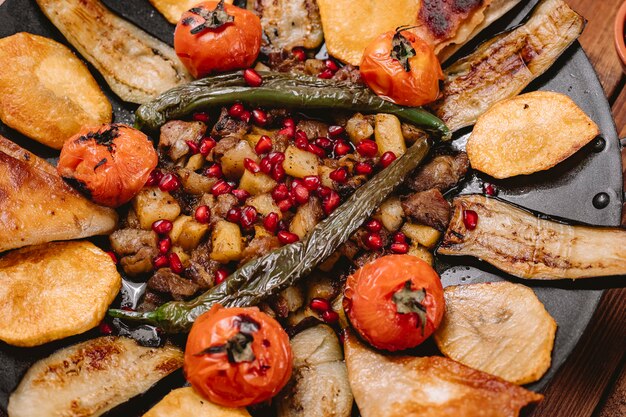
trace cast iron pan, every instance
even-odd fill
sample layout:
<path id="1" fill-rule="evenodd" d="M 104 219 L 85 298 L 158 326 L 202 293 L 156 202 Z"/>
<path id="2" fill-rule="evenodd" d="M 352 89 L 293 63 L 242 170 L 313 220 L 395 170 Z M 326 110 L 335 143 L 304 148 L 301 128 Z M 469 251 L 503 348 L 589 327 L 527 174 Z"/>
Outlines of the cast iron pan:
<path id="1" fill-rule="evenodd" d="M 568 160 L 547 172 L 498 182 L 481 174 L 474 174 L 454 192 L 481 192 L 483 182 L 493 182 L 499 188 L 499 197 L 530 209 L 547 214 L 598 225 L 619 226 L 622 201 L 622 181 L 619 143 L 609 106 L 595 72 L 580 46 L 577 42 L 558 61 L 549 72 L 529 86 L 528 90 L 551 90 L 568 94 L 601 128 L 601 136 Z M 555 282 L 547 283 L 523 282 L 533 288 L 559 326 L 552 358 L 552 365 L 546 376 L 528 388 L 541 391 L 573 349 L 590 320 L 602 293 L 601 288 L 616 285 L 609 279 L 600 279 L 587 282 Z M 97 331 L 30 349 L 16 348 L 0 343 L 0 416 L 6 411 L 8 397 L 32 362 L 48 355 L 56 349 L 95 336 Z M 62 35 L 48 22 L 33 0 L 7 0 L 0 8 L 0 38 L 22 31 L 46 36 L 67 44 Z M 173 27 L 144 0 L 104 0 L 109 7 L 150 33 L 168 43 L 172 43 Z M 481 262 L 466 258 L 456 259 L 438 259 L 438 267 L 445 285 L 508 279 L 518 281 Z M 180 372 L 168 378 L 146 394 L 110 412 L 108 416 L 139 415 L 173 386 L 184 383 Z M 119 100 L 109 89 L 97 71 L 89 67 L 113 105 L 116 122 L 132 123 L 136 106 Z M 479 37 L 483 40 L 504 29 L 520 22 L 537 1 L 531 1 L 516 8 Z M 15 132 L 0 122 L 0 134 L 45 157 L 52 158 L 56 154 Z M 453 146 L 462 150 L 470 129 L 457 135 Z M 463 55 L 476 46 L 476 41 L 464 48 L 457 56 Z"/>

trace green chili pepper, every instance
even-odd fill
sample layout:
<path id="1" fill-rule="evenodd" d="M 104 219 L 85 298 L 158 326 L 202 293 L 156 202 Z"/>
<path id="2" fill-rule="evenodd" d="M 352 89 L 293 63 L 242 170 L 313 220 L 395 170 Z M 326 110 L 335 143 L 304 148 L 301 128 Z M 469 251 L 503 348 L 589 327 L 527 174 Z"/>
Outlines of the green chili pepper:
<path id="1" fill-rule="evenodd" d="M 396 115 L 401 120 L 419 127 L 444 140 L 450 139 L 451 135 L 445 123 L 432 114 L 420 108 L 398 106 L 377 96 L 366 87 L 351 82 L 327 80 L 309 76 L 274 72 L 260 72 L 264 83 L 258 87 L 251 87 L 246 84 L 240 71 L 201 79 L 169 90 L 150 103 L 142 105 L 136 112 L 136 124 L 139 129 L 155 131 L 169 120 L 181 118 L 195 112 L 230 105 L 236 101 L 252 106 L 314 110 L 318 109 L 335 110 L 369 113 L 387 113 Z"/>
<path id="2" fill-rule="evenodd" d="M 189 330 L 196 318 L 218 303 L 228 307 L 256 305 L 265 298 L 290 286 L 313 271 L 316 267 L 326 259 L 360 227 L 392 192 L 422 161 L 430 149 L 429 139 L 424 136 L 411 146 L 404 155 L 363 185 L 328 217 L 317 225 L 305 240 L 285 246 L 255 260 L 249 262 L 232 274 L 228 279 L 188 303 L 180 301 L 167 303 L 151 312 L 141 313 L 115 309 L 109 310 L 110 316 L 142 323 L 153 324 L 168 332 L 179 332 Z"/>

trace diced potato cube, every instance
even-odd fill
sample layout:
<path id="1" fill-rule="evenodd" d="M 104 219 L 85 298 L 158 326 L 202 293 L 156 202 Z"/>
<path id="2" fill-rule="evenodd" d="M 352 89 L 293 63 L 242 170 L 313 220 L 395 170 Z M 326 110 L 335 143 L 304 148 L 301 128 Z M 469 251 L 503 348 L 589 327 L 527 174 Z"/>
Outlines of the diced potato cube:
<path id="1" fill-rule="evenodd" d="M 219 262 L 228 262 L 238 260 L 241 258 L 243 250 L 243 244 L 241 232 L 239 226 L 236 224 L 222 220 L 216 223 L 212 236 L 212 251 L 210 257 Z"/>
<path id="2" fill-rule="evenodd" d="M 177 219 L 174 220 L 172 229 L 169 234 L 169 237 L 175 245 L 178 241 L 178 239 L 181 234 L 183 230 L 184 225 L 188 222 L 192 220 L 192 217 L 184 215 L 180 215 Z"/>
<path id="3" fill-rule="evenodd" d="M 134 197 L 132 204 L 140 223 L 142 229 L 149 230 L 154 222 L 161 219 L 166 219 L 172 221 L 176 219 L 180 213 L 181 209 L 177 201 L 167 192 L 163 192 L 157 187 L 145 187 Z"/>
<path id="4" fill-rule="evenodd" d="M 276 185 L 276 181 L 269 176 L 261 172 L 254 174 L 247 170 L 245 170 L 239 184 L 239 188 L 244 190 L 248 192 L 252 195 L 257 195 L 271 192 Z"/>
<path id="5" fill-rule="evenodd" d="M 291 222 L 289 226 L 289 231 L 298 235 L 301 240 L 315 227 L 319 220 L 313 205 L 309 203 L 299 207 Z"/>
<path id="6" fill-rule="evenodd" d="M 333 169 L 329 167 L 324 165 L 320 165 L 318 170 L 318 174 L 320 178 L 322 185 L 329 187 L 333 189 L 335 188 L 335 183 L 330 177 L 330 173 L 333 172 Z"/>
<path id="7" fill-rule="evenodd" d="M 401 231 L 414 242 L 415 242 L 430 249 L 434 247 L 441 236 L 441 232 L 431 227 L 424 225 L 407 222 L 402 227 Z"/>
<path id="8" fill-rule="evenodd" d="M 378 146 L 379 154 L 380 155 L 390 151 L 394 153 L 398 157 L 402 156 L 406 151 L 406 146 L 404 138 L 402 134 L 401 124 L 399 120 L 396 116 L 388 114 L 377 114 L 375 117 L 375 139 Z"/>
<path id="9" fill-rule="evenodd" d="M 217 182 L 217 178 L 207 177 L 185 168 L 181 168 L 176 171 L 179 177 L 183 188 L 187 193 L 195 195 L 201 195 L 210 192 L 213 185 Z"/>
<path id="10" fill-rule="evenodd" d="M 413 243 L 410 247 L 408 253 L 410 255 L 417 257 L 421 259 L 427 263 L 432 266 L 434 259 L 433 254 L 426 248 L 418 244 Z"/>
<path id="11" fill-rule="evenodd" d="M 245 203 L 255 208 L 258 213 L 264 216 L 269 214 L 273 212 L 277 214 L 279 219 L 282 219 L 282 213 L 280 209 L 277 205 L 272 197 L 270 193 L 265 193 L 249 198 Z"/>
<path id="12" fill-rule="evenodd" d="M 253 160 L 258 163 L 260 160 L 258 156 L 247 141 L 242 140 L 234 147 L 225 152 L 220 161 L 221 163 L 223 174 L 229 179 L 239 179 L 244 173 L 245 168 L 244 165 L 244 159 L 248 158 Z"/>
<path id="13" fill-rule="evenodd" d="M 362 140 L 369 138 L 374 134 L 374 129 L 368 120 L 361 114 L 357 113 L 351 118 L 347 121 L 346 126 L 346 131 L 350 139 L 354 144 L 358 144 Z"/>
<path id="14" fill-rule="evenodd" d="M 196 248 L 200 243 L 203 237 L 205 236 L 209 229 L 209 225 L 200 223 L 192 219 L 183 224 L 181 232 L 176 241 L 176 244 L 180 246 L 185 250 L 190 251 Z"/>
<path id="15" fill-rule="evenodd" d="M 254 125 L 253 125 L 251 129 L 251 134 L 260 135 L 258 136 L 266 135 L 272 137 L 273 137 L 276 132 L 276 130 L 270 130 Z"/>
<path id="16" fill-rule="evenodd" d="M 262 226 L 258 225 L 255 225 L 254 228 L 255 232 L 254 236 L 257 237 L 271 237 L 275 236 Z"/>
<path id="17" fill-rule="evenodd" d="M 397 231 L 400 227 L 402 225 L 404 214 L 401 203 L 398 197 L 392 197 L 387 200 L 381 204 L 379 212 L 373 217 L 381 221 L 386 229 L 392 232 Z"/>
<path id="18" fill-rule="evenodd" d="M 188 253 L 184 251 L 184 249 L 178 246 L 175 246 L 171 248 L 171 252 L 177 254 L 181 262 L 185 268 L 189 266 L 190 264 L 190 257 Z"/>
<path id="19" fill-rule="evenodd" d="M 250 146 L 253 150 L 260 139 L 263 135 L 257 134 L 246 134 L 243 138 L 247 141 Z"/>
<path id="20" fill-rule="evenodd" d="M 279 296 L 285 300 L 287 306 L 288 312 L 293 312 L 297 310 L 303 306 L 304 302 L 304 296 L 302 291 L 300 287 L 296 285 L 292 285 L 279 293 Z"/>
<path id="21" fill-rule="evenodd" d="M 283 163 L 283 167 L 288 175 L 299 178 L 312 175 L 318 175 L 319 163 L 318 157 L 314 154 L 300 149 L 290 145 L 285 152 L 285 160 Z"/>
<path id="22" fill-rule="evenodd" d="M 192 171 L 196 171 L 200 169 L 203 165 L 205 160 L 205 158 L 202 154 L 198 153 L 199 154 L 192 155 L 189 159 L 185 167 L 187 169 Z"/>

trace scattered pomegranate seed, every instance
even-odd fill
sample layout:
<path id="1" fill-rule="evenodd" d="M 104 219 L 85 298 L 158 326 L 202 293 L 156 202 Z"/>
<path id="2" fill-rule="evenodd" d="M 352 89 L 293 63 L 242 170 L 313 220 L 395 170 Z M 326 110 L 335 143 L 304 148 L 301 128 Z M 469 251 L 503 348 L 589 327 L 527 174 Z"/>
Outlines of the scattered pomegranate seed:
<path id="1" fill-rule="evenodd" d="M 153 259 L 153 265 L 155 269 L 159 269 L 167 267 L 169 264 L 169 260 L 168 256 L 164 255 L 159 255 Z"/>
<path id="2" fill-rule="evenodd" d="M 230 192 L 238 199 L 239 203 L 243 203 L 246 199 L 250 197 L 250 193 L 248 191 L 241 189 L 235 189 Z"/>
<path id="3" fill-rule="evenodd" d="M 259 155 L 267 153 L 271 151 L 273 146 L 272 141 L 270 137 L 266 135 L 262 135 L 259 139 L 255 146 L 255 152 Z"/>
<path id="4" fill-rule="evenodd" d="M 199 153 L 199 145 L 192 141 L 186 141 L 186 143 L 190 150 L 193 155 L 194 153 L 194 155 Z"/>
<path id="5" fill-rule="evenodd" d="M 345 183 L 348 177 L 348 172 L 346 168 L 347 167 L 340 167 L 333 171 L 329 174 L 330 179 L 339 183 Z"/>
<path id="6" fill-rule="evenodd" d="M 235 103 L 229 108 L 228 113 L 232 118 L 239 118 L 244 111 L 245 111 L 245 107 L 240 103 Z"/>
<path id="7" fill-rule="evenodd" d="M 286 185 L 284 184 L 279 184 L 272 190 L 271 194 L 274 200 L 274 201 L 278 202 L 283 200 L 289 197 L 289 191 Z"/>
<path id="8" fill-rule="evenodd" d="M 330 303 L 327 299 L 323 298 L 313 298 L 310 302 L 309 307 L 314 311 L 321 314 L 322 313 L 331 309 L 331 307 Z"/>
<path id="9" fill-rule="evenodd" d="M 268 121 L 267 114 L 266 112 L 260 109 L 256 109 L 252 111 L 251 115 L 253 120 L 255 124 L 262 126 L 266 125 Z"/>
<path id="10" fill-rule="evenodd" d="M 335 72 L 339 70 L 339 68 L 337 64 L 332 60 L 331 59 L 327 59 L 324 63 L 326 68 L 333 72 Z"/>
<path id="11" fill-rule="evenodd" d="M 328 127 L 328 133 L 330 137 L 336 137 L 343 134 L 345 131 L 344 127 L 336 125 L 335 125 Z"/>
<path id="12" fill-rule="evenodd" d="M 152 226 L 152 230 L 158 234 L 160 235 L 164 235 L 168 233 L 172 230 L 174 224 L 170 221 L 165 219 L 161 219 L 154 222 L 153 222 Z"/>
<path id="13" fill-rule="evenodd" d="M 260 74 L 255 70 L 251 68 L 247 68 L 249 69 L 245 69 L 243 73 L 243 77 L 247 84 L 252 87 L 258 87 L 262 84 L 263 80 Z"/>
<path id="14" fill-rule="evenodd" d="M 113 333 L 113 329 L 111 325 L 108 323 L 104 321 L 102 321 L 99 326 L 99 330 L 101 334 L 106 335 L 110 335 Z"/>
<path id="15" fill-rule="evenodd" d="M 226 218 L 227 220 L 233 223 L 239 223 L 241 219 L 241 209 L 237 207 L 235 207 L 230 209 L 227 213 Z"/>
<path id="16" fill-rule="evenodd" d="M 263 225 L 269 232 L 274 233 L 276 232 L 278 225 L 279 221 L 278 218 L 278 214 L 274 212 L 270 212 L 267 216 L 266 215 L 263 221 Z"/>
<path id="17" fill-rule="evenodd" d="M 261 171 L 261 169 L 258 163 L 257 163 L 253 160 L 249 158 L 244 158 L 244 165 L 245 169 L 255 174 Z"/>
<path id="18" fill-rule="evenodd" d="M 392 162 L 396 160 L 396 154 L 391 151 L 387 151 L 381 156 L 380 161 L 381 165 L 385 168 L 389 166 Z"/>
<path id="19" fill-rule="evenodd" d="M 239 117 L 240 120 L 246 123 L 249 123 L 251 118 L 251 114 L 249 111 L 245 110 L 244 110 Z"/>
<path id="20" fill-rule="evenodd" d="M 370 233 L 366 236 L 365 243 L 370 250 L 372 250 L 376 251 L 382 249 L 383 245 L 383 243 L 381 235 L 377 233 Z"/>
<path id="21" fill-rule="evenodd" d="M 205 170 L 204 175 L 208 177 L 219 178 L 221 178 L 223 175 L 221 167 L 221 165 L 217 163 L 215 163 L 209 167 Z"/>
<path id="22" fill-rule="evenodd" d="M 278 164 L 272 168 L 271 176 L 275 181 L 280 182 L 285 179 L 286 173 L 282 165 Z"/>
<path id="23" fill-rule="evenodd" d="M 330 150 L 332 148 L 333 144 L 331 140 L 325 137 L 319 137 L 315 140 L 314 144 L 326 150 Z"/>
<path id="24" fill-rule="evenodd" d="M 151 171 L 150 175 L 148 179 L 145 184 L 145 186 L 154 186 L 158 184 L 162 178 L 163 174 L 160 170 L 156 169 L 152 171 Z"/>
<path id="25" fill-rule="evenodd" d="M 355 172 L 359 175 L 371 175 L 373 171 L 373 168 L 371 164 L 364 162 L 358 162 L 355 166 L 354 168 Z"/>
<path id="26" fill-rule="evenodd" d="M 349 153 L 352 149 L 345 141 L 337 141 L 334 147 L 334 151 L 335 155 L 339 156 L 343 156 Z"/>
<path id="27" fill-rule="evenodd" d="M 158 186 L 161 191 L 167 192 L 171 192 L 177 190 L 181 185 L 179 178 L 174 174 L 169 173 L 164 175 L 160 181 Z"/>
<path id="28" fill-rule="evenodd" d="M 179 274 L 183 272 L 184 268 L 184 267 L 177 253 L 173 252 L 171 252 L 168 257 L 170 266 L 170 268 L 174 273 Z"/>
<path id="29" fill-rule="evenodd" d="M 171 239 L 168 237 L 166 237 L 158 241 L 158 249 L 160 254 L 166 254 L 171 249 L 172 243 Z"/>
<path id="30" fill-rule="evenodd" d="M 483 186 L 484 193 L 489 196 L 494 196 L 497 194 L 497 190 L 496 186 L 490 183 L 485 183 Z"/>
<path id="31" fill-rule="evenodd" d="M 200 155 L 207 156 L 210 152 L 217 144 L 217 143 L 214 138 L 208 137 L 206 137 L 201 140 L 199 148 Z"/>
<path id="32" fill-rule="evenodd" d="M 310 194 L 309 190 L 303 185 L 299 184 L 296 184 L 298 185 L 292 187 L 291 193 L 296 202 L 301 205 L 305 204 L 308 202 Z"/>
<path id="33" fill-rule="evenodd" d="M 193 120 L 195 121 L 199 121 L 205 123 L 207 123 L 209 120 L 209 116 L 208 114 L 203 112 L 198 112 L 200 113 L 194 113 L 192 117 Z"/>
<path id="34" fill-rule="evenodd" d="M 313 175 L 311 176 L 305 176 L 302 180 L 303 186 L 307 188 L 306 189 L 310 191 L 314 191 L 318 189 L 321 183 L 319 176 Z"/>
<path id="35" fill-rule="evenodd" d="M 334 73 L 330 69 L 326 68 L 319 74 L 318 73 L 318 78 L 325 79 L 329 79 L 333 77 Z"/>
<path id="36" fill-rule="evenodd" d="M 305 51 L 301 48 L 294 48 L 292 51 L 292 55 L 299 61 L 305 61 L 306 57 Z"/>
<path id="37" fill-rule="evenodd" d="M 327 197 L 326 196 L 322 202 L 322 207 L 326 215 L 330 215 L 340 204 L 340 198 L 339 194 L 332 190 L 331 190 Z"/>
<path id="38" fill-rule="evenodd" d="M 370 219 L 365 225 L 366 229 L 371 232 L 380 232 L 382 229 L 382 224 L 379 220 L 375 219 Z"/>
<path id="39" fill-rule="evenodd" d="M 288 230 L 288 226 L 285 220 L 280 220 L 278 224 L 277 230 L 279 231 Z"/>
<path id="40" fill-rule="evenodd" d="M 272 164 L 268 157 L 263 157 L 260 163 L 260 169 L 263 173 L 268 174 L 270 174 L 272 169 Z"/>
<path id="41" fill-rule="evenodd" d="M 289 138 L 293 138 L 295 134 L 295 127 L 291 126 L 289 127 L 285 127 L 278 131 L 278 134 L 286 136 Z"/>
<path id="42" fill-rule="evenodd" d="M 110 251 L 105 252 L 108 254 L 112 261 L 116 264 L 118 263 L 118 260 L 114 252 Z"/>
<path id="43" fill-rule="evenodd" d="M 324 322 L 328 324 L 332 324 L 337 322 L 339 318 L 339 314 L 332 310 L 327 310 L 321 314 L 321 316 Z"/>
<path id="44" fill-rule="evenodd" d="M 250 206 L 245 206 L 241 211 L 241 218 L 240 222 L 242 227 L 247 229 L 248 228 L 252 226 L 256 220 L 257 216 L 257 211 L 254 207 Z"/>
<path id="45" fill-rule="evenodd" d="M 464 210 L 463 213 L 463 220 L 465 227 L 469 230 L 473 230 L 476 228 L 478 221 L 478 215 L 475 211 L 471 210 Z"/>
<path id="46" fill-rule="evenodd" d="M 226 280 L 229 275 L 229 271 L 225 268 L 224 269 L 223 267 L 218 269 L 215 273 L 215 283 L 216 285 L 220 284 Z"/>
<path id="47" fill-rule="evenodd" d="M 230 193 L 231 192 L 233 188 L 230 184 L 223 180 L 220 180 L 214 184 L 211 188 L 211 192 L 214 196 L 218 196 L 224 194 Z"/>
<path id="48" fill-rule="evenodd" d="M 199 205 L 195 211 L 195 215 L 194 216 L 197 222 L 204 224 L 205 224 L 209 223 L 211 215 L 211 212 L 208 206 L 204 205 Z"/>
<path id="49" fill-rule="evenodd" d="M 328 197 L 331 193 L 332 189 L 326 186 L 321 186 L 317 189 L 317 193 L 320 197 L 324 198 Z"/>
<path id="50" fill-rule="evenodd" d="M 402 232 L 397 232 L 393 234 L 393 241 L 396 243 L 406 243 L 406 235 Z"/>
<path id="51" fill-rule="evenodd" d="M 294 119 L 290 118 L 285 118 L 283 121 L 283 126 L 286 127 L 295 127 L 296 125 Z"/>
<path id="52" fill-rule="evenodd" d="M 298 235 L 294 234 L 285 230 L 281 230 L 283 231 L 278 232 L 277 236 L 280 243 L 284 245 L 287 244 L 293 243 L 298 241 L 299 239 Z"/>
<path id="53" fill-rule="evenodd" d="M 306 150 L 309 144 L 307 134 L 301 130 L 296 131 L 296 132 L 294 141 L 297 148 L 301 149 Z"/>
<path id="54" fill-rule="evenodd" d="M 326 151 L 322 148 L 314 144 L 308 144 L 306 151 L 307 149 L 307 151 L 316 155 L 321 158 L 324 158 L 326 155 Z"/>
<path id="55" fill-rule="evenodd" d="M 390 247 L 390 249 L 393 253 L 398 254 L 405 254 L 407 253 L 409 249 L 409 245 L 406 243 L 392 243 Z"/>
<path id="56" fill-rule="evenodd" d="M 277 201 L 277 205 L 281 211 L 282 212 L 284 212 L 290 210 L 293 205 L 293 202 L 288 198 L 285 199 L 278 202 Z"/>
<path id="57" fill-rule="evenodd" d="M 285 154 L 282 152 L 273 152 L 268 155 L 269 162 L 273 165 L 277 164 L 281 164 L 285 159 Z"/>
<path id="58" fill-rule="evenodd" d="M 356 149 L 361 156 L 370 158 L 376 156 L 378 152 L 378 147 L 375 141 L 368 139 L 364 139 L 357 144 Z"/>

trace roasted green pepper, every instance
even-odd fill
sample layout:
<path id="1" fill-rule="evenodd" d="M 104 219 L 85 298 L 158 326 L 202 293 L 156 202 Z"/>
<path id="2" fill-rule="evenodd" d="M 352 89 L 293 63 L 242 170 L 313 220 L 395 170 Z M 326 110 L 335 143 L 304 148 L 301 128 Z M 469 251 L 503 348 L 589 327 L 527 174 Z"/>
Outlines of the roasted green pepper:
<path id="1" fill-rule="evenodd" d="M 169 302 L 151 312 L 143 313 L 113 309 L 108 312 L 110 316 L 158 326 L 168 332 L 181 332 L 189 329 L 197 317 L 211 308 L 214 304 L 219 303 L 225 306 L 248 306 L 257 304 L 265 298 L 291 285 L 308 274 L 335 251 L 368 218 L 393 191 L 421 162 L 428 152 L 430 147 L 429 139 L 425 136 L 413 144 L 405 154 L 362 186 L 327 218 L 318 224 L 305 240 L 285 246 L 246 264 L 222 283 L 189 302 Z"/>
<path id="2" fill-rule="evenodd" d="M 351 82 L 327 80 L 309 76 L 274 72 L 260 72 L 264 83 L 259 87 L 251 87 L 246 84 L 240 71 L 201 79 L 172 89 L 160 95 L 157 99 L 140 107 L 136 113 L 136 124 L 139 129 L 155 131 L 169 120 L 182 118 L 194 112 L 230 105 L 236 101 L 252 106 L 317 110 L 321 109 L 371 113 L 387 113 L 396 115 L 400 119 L 423 129 L 443 140 L 450 140 L 450 131 L 442 121 L 432 114 L 420 108 L 402 107 L 382 99 L 365 87 Z"/>

